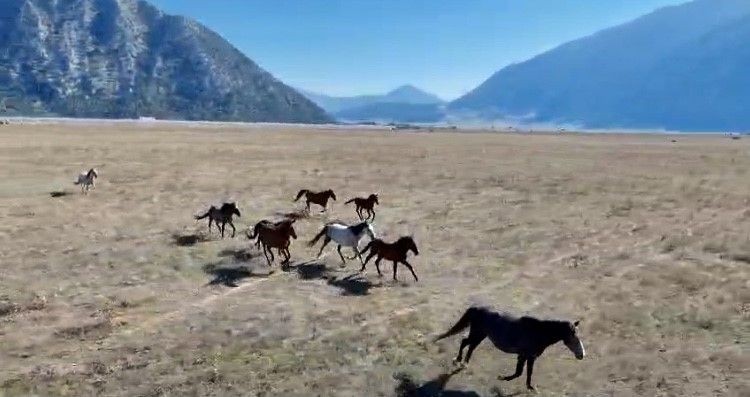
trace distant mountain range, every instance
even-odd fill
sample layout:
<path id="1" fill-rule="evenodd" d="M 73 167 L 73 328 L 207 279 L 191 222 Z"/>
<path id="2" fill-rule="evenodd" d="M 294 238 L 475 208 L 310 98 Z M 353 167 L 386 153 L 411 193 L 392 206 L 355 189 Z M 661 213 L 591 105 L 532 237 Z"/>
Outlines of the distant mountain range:
<path id="1" fill-rule="evenodd" d="M 332 121 L 325 111 L 305 97 L 276 79 L 211 30 L 188 18 L 166 14 L 142 0 L 0 0 L 0 114 L 21 115 L 52 115 L 74 117 L 130 118 L 144 116 L 173 119 L 318 123 Z"/>
<path id="2" fill-rule="evenodd" d="M 570 123 L 592 128 L 659 128 L 688 131 L 701 130 L 750 130 L 750 0 L 697 0 L 682 5 L 663 8 L 633 21 L 560 46 L 525 62 L 509 66 L 499 71 L 478 87 L 449 105 L 449 112 L 487 119 L 511 118 L 535 122 Z"/>
<path id="3" fill-rule="evenodd" d="M 434 119 L 434 115 L 430 117 L 430 113 L 446 102 L 435 95 L 424 91 L 411 85 L 403 85 L 385 94 L 377 95 L 366 95 L 346 97 L 337 97 L 300 90 L 305 95 L 339 120 L 356 121 L 393 121 L 410 122 L 406 119 L 414 118 L 421 119 L 426 117 Z M 427 112 L 421 117 L 422 112 Z"/>

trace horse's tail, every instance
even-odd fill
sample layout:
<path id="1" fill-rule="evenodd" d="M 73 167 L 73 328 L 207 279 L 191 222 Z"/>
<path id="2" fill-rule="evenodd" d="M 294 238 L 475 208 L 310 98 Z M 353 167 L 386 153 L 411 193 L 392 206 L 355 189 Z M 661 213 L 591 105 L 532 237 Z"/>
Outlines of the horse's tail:
<path id="1" fill-rule="evenodd" d="M 457 334 L 465 329 L 471 325 L 471 323 L 479 312 L 479 309 L 475 307 L 470 307 L 462 316 L 454 326 L 446 332 L 436 337 L 432 342 L 436 342 L 440 340 Z"/>
<path id="2" fill-rule="evenodd" d="M 356 199 L 357 198 L 352 198 L 354 199 L 351 199 L 345 202 L 344 204 L 346 205 L 355 201 Z"/>
<path id="3" fill-rule="evenodd" d="M 205 214 L 201 215 L 196 215 L 195 218 L 197 220 L 203 219 L 209 216 L 209 215 L 211 211 L 209 209 Z"/>
<path id="4" fill-rule="evenodd" d="M 312 247 L 313 246 L 317 243 L 319 239 L 325 235 L 327 231 L 328 225 L 324 225 L 322 229 L 308 244 L 308 246 Z"/>
<path id="5" fill-rule="evenodd" d="M 304 195 L 310 191 L 306 189 L 303 189 L 299 191 L 294 201 L 296 202 L 297 201 Z"/>

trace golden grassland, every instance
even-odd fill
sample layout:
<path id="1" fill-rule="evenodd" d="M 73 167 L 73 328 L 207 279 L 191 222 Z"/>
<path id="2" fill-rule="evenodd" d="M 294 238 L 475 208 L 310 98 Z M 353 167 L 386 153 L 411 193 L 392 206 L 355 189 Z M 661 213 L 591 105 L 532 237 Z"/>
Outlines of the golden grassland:
<path id="1" fill-rule="evenodd" d="M 580 362 L 561 344 L 551 347 L 536 364 L 534 379 L 539 395 L 614 396 L 668 396 L 749 395 L 750 363 L 748 344 L 750 305 L 750 141 L 708 136 L 418 133 L 273 127 L 100 124 L 8 125 L 0 129 L 0 395 L 129 395 L 386 396 L 397 395 L 498 396 L 526 394 L 523 378 L 505 383 L 496 377 L 514 372 L 515 357 L 496 351 L 488 341 L 479 346 L 467 370 L 448 377 L 460 337 L 433 344 L 430 338 L 450 327 L 470 304 L 479 303 L 521 314 L 582 320 L 580 332 L 589 356 Z M 356 220 L 354 209 L 343 201 L 373 192 L 381 194 L 375 230 L 388 240 L 413 233 L 422 254 L 410 260 L 421 280 L 416 284 L 402 267 L 398 282 L 391 281 L 389 264 L 382 279 L 371 264 L 363 275 L 355 259 L 342 268 L 334 246 L 320 260 L 306 243 L 328 219 Z M 242 235 L 221 240 L 192 215 L 227 198 L 239 201 L 241 231 L 263 218 L 273 218 L 305 206 L 291 201 L 299 188 L 334 189 L 339 197 L 326 215 L 316 212 L 296 224 L 300 239 L 292 243 L 292 265 L 269 273 L 263 258 Z M 85 197 L 71 183 L 76 174 L 92 165 L 100 169 L 98 187 Z"/>

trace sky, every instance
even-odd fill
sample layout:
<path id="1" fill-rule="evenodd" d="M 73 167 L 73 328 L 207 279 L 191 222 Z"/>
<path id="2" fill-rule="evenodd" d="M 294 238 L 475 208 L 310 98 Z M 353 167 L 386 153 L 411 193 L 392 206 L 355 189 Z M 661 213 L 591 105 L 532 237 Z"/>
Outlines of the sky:
<path id="1" fill-rule="evenodd" d="M 476 87 L 505 65 L 523 61 L 563 43 L 630 20 L 664 6 L 679 4 L 687 0 L 209 0 L 149 0 L 167 13 L 191 17 L 217 32 L 259 65 L 287 84 L 299 88 L 335 96 L 383 93 L 404 84 L 412 84 L 450 101 Z"/>

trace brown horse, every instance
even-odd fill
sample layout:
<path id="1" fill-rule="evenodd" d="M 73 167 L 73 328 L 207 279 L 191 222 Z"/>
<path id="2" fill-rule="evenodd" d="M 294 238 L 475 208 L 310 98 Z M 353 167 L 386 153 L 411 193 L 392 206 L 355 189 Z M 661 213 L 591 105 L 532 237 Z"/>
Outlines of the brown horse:
<path id="1" fill-rule="evenodd" d="M 228 223 L 232 228 L 232 237 L 235 236 L 236 229 L 232 221 L 233 214 L 241 218 L 241 215 L 235 203 L 224 203 L 219 209 L 212 205 L 209 210 L 203 215 L 195 216 L 195 220 L 199 220 L 208 217 L 209 221 L 208 225 L 210 234 L 212 223 L 215 222 L 221 233 L 221 237 L 224 238 L 225 225 Z"/>
<path id="2" fill-rule="evenodd" d="M 378 255 L 375 264 L 379 276 L 383 276 L 378 265 L 382 258 L 393 262 L 393 279 L 397 281 L 397 265 L 399 262 L 405 265 L 411 272 L 415 280 L 418 281 L 418 278 L 415 273 L 412 266 L 406 261 L 407 255 L 409 250 L 413 251 L 415 255 L 420 255 L 413 238 L 409 236 L 405 236 L 398 239 L 396 242 L 389 244 L 380 239 L 373 239 L 365 248 L 362 252 L 363 254 L 370 249 L 370 252 L 362 266 L 360 271 L 364 271 L 367 263 L 372 257 Z"/>
<path id="3" fill-rule="evenodd" d="M 291 243 L 291 238 L 297 239 L 297 235 L 293 227 L 293 221 L 284 221 L 275 223 L 265 220 L 259 222 L 255 225 L 253 234 L 246 232 L 247 237 L 251 240 L 257 238 L 258 240 L 256 244 L 260 244 L 263 248 L 263 251 L 270 267 L 274 257 L 272 248 L 276 248 L 279 255 L 284 257 L 283 263 L 288 263 L 291 258 L 289 247 Z"/>
<path id="4" fill-rule="evenodd" d="M 375 220 L 375 213 L 374 208 L 375 204 L 379 205 L 378 198 L 378 194 L 371 194 L 366 198 L 357 197 L 345 202 L 345 205 L 353 202 L 355 205 L 357 214 L 361 220 Z M 367 217 L 364 216 L 364 211 L 367 211 Z"/>
<path id="5" fill-rule="evenodd" d="M 256 234 L 256 239 L 255 244 L 257 249 L 261 249 L 261 241 L 258 231 L 262 228 L 276 228 L 276 229 L 288 227 L 292 225 L 296 222 L 296 219 L 291 218 L 287 218 L 280 221 L 274 222 L 267 220 L 262 220 L 256 224 L 254 230 Z M 296 235 L 294 237 L 296 240 Z"/>
<path id="6" fill-rule="evenodd" d="M 303 195 L 306 197 L 306 208 L 309 212 L 311 203 L 316 204 L 324 208 L 321 212 L 325 212 L 327 209 L 327 204 L 329 199 L 333 199 L 334 201 L 337 199 L 335 194 L 332 189 L 330 189 L 320 192 L 315 193 L 310 191 L 306 189 L 301 189 L 298 193 L 294 201 L 298 201 Z"/>

